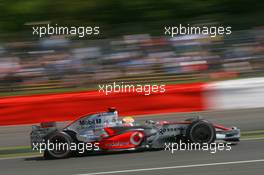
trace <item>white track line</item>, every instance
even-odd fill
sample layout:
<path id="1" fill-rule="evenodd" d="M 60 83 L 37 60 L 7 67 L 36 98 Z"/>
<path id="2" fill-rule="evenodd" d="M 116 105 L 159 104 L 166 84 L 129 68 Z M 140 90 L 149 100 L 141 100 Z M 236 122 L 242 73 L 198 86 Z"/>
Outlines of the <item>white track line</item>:
<path id="1" fill-rule="evenodd" d="M 0 162 L 2 160 L 6 160 L 19 159 L 32 158 L 36 158 L 41 156 L 35 155 L 28 155 L 30 156 L 25 156 L 11 157 L 4 157 L 0 158 Z"/>
<path id="2" fill-rule="evenodd" d="M 222 165 L 238 164 L 255 163 L 260 162 L 264 162 L 264 159 L 258 159 L 256 160 L 249 160 L 241 161 L 223 162 L 216 163 L 202 164 L 184 165 L 180 166 L 176 166 L 162 167 L 153 168 L 135 169 L 125 170 L 113 171 L 97 172 L 93 173 L 81 174 L 75 174 L 78 175 L 99 175 L 110 174 L 127 173 L 134 172 L 151 171 L 159 170 L 174 169 L 190 168 L 197 167 L 213 166 Z"/>
<path id="3" fill-rule="evenodd" d="M 264 140 L 264 137 L 260 137 L 262 138 L 248 138 L 240 139 L 240 141 L 249 141 L 260 140 Z"/>

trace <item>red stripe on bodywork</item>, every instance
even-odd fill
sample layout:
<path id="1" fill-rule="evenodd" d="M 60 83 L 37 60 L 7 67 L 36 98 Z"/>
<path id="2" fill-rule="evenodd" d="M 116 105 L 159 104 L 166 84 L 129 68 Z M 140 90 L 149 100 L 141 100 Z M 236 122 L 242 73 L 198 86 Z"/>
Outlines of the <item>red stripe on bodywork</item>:
<path id="1" fill-rule="evenodd" d="M 232 129 L 225 127 L 221 125 L 214 124 L 213 126 L 217 129 L 222 129 L 220 130 L 228 131 Z"/>

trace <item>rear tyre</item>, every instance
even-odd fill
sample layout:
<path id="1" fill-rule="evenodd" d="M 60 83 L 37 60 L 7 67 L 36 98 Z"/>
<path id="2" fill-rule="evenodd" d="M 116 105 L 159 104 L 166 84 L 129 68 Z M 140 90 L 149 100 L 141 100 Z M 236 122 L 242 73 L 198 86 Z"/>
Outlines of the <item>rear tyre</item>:
<path id="1" fill-rule="evenodd" d="M 59 159 L 69 157 L 71 154 L 72 153 L 70 149 L 71 144 L 73 141 L 72 139 L 67 133 L 63 132 L 57 132 L 53 134 L 48 138 L 50 145 L 54 145 L 49 147 L 51 148 L 46 149 L 44 153 L 44 158 L 48 159 L 52 158 Z"/>
<path id="2" fill-rule="evenodd" d="M 209 144 L 215 141 L 216 137 L 216 132 L 214 127 L 212 124 L 205 120 L 199 120 L 195 121 L 191 124 L 189 126 L 186 131 L 186 136 L 189 141 L 193 143 L 207 143 Z"/>

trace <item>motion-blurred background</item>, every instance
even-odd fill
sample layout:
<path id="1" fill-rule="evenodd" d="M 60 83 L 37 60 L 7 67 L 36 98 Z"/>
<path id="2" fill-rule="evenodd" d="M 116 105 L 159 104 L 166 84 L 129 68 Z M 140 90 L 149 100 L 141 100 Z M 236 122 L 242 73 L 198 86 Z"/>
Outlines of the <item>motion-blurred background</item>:
<path id="1" fill-rule="evenodd" d="M 185 82 L 195 82 L 263 76 L 264 72 L 264 35 L 263 14 L 264 2 L 256 0 L 235 0 L 231 1 L 225 0 L 165 0 L 161 1 L 145 0 L 122 1 L 118 0 L 91 0 L 87 1 L 75 0 L 54 1 L 48 0 L 9 0 L 11 1 L 0 1 L 0 96 L 6 96 L 20 94 L 44 93 L 66 91 L 75 91 L 85 89 L 96 89 L 98 83 L 117 82 L 140 83 L 160 83 L 173 84 Z M 100 26 L 100 37 L 80 38 L 72 36 L 51 36 L 42 38 L 32 35 L 32 26 L 48 24 L 57 24 L 63 26 Z M 232 27 L 232 34 L 224 37 L 212 37 L 204 35 L 191 35 L 172 38 L 164 37 L 164 26 L 169 25 L 175 26 L 181 23 L 195 25 L 219 25 Z"/>

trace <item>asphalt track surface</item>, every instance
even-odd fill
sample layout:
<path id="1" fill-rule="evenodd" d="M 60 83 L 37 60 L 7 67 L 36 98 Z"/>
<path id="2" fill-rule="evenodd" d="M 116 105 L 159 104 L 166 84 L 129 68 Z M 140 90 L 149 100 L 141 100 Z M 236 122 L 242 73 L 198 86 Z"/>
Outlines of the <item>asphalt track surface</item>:
<path id="1" fill-rule="evenodd" d="M 153 175 L 166 174 L 188 174 L 202 175 L 223 174 L 246 175 L 263 174 L 264 162 L 264 139 L 255 139 L 251 140 L 243 140 L 237 145 L 232 146 L 231 151 L 219 151 L 213 154 L 208 151 L 175 151 L 173 154 L 168 150 L 126 153 L 119 153 L 95 155 L 58 160 L 45 160 L 41 157 L 21 158 L 14 158 L 0 159 L 0 174 L 7 175 L 42 175 L 47 174 L 51 175 L 55 174 L 72 175 L 77 175 L 122 174 L 134 175 L 149 174 Z M 238 126 L 242 131 L 259 130 L 264 130 L 264 109 L 251 109 L 249 110 L 217 111 L 211 112 L 205 112 L 199 113 L 204 118 L 217 123 L 229 126 Z M 1 143 L 9 141 L 9 145 L 25 145 L 29 143 L 28 136 L 30 129 L 27 125 L 22 127 L 4 127 L 0 128 L 0 135 Z M 141 120 L 151 119 L 156 120 L 178 120 L 185 119 L 189 116 L 194 116 L 194 114 L 183 113 L 181 114 L 175 114 L 148 116 L 137 118 Z"/>

